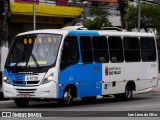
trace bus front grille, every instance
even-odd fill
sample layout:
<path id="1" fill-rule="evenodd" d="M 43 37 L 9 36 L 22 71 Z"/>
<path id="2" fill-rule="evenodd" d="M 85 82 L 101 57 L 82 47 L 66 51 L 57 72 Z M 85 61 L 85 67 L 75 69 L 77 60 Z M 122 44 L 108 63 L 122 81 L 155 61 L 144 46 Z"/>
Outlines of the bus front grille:
<path id="1" fill-rule="evenodd" d="M 17 84 L 22 85 L 24 84 L 24 81 L 13 81 L 13 84 Z"/>
<path id="2" fill-rule="evenodd" d="M 28 85 L 29 84 L 38 84 L 40 82 L 38 81 L 26 81 Z"/>
<path id="3" fill-rule="evenodd" d="M 39 84 L 39 80 L 37 81 L 24 81 L 16 80 L 11 81 L 13 82 L 14 86 L 18 85 L 27 86 L 38 85 Z"/>
<path id="4" fill-rule="evenodd" d="M 31 94 L 35 93 L 36 89 L 27 89 L 29 88 L 25 89 L 27 88 L 22 89 L 18 89 L 20 88 L 16 89 L 18 93 L 22 93 L 20 94 L 24 93 L 27 94 Z"/>

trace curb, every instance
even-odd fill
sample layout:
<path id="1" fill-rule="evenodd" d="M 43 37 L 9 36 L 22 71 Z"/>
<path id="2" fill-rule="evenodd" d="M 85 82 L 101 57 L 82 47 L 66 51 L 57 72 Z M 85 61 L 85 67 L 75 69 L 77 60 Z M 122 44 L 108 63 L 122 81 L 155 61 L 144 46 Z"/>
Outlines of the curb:
<path id="1" fill-rule="evenodd" d="M 14 102 L 14 100 L 7 100 L 5 101 L 0 101 L 0 105 L 3 104 L 10 104 Z"/>
<path id="2" fill-rule="evenodd" d="M 158 87 L 154 87 L 151 92 L 160 92 L 160 88 Z"/>
<path id="3" fill-rule="evenodd" d="M 154 88 L 150 88 L 143 90 L 134 92 L 134 94 L 139 94 L 148 93 L 152 91 L 153 89 Z"/>

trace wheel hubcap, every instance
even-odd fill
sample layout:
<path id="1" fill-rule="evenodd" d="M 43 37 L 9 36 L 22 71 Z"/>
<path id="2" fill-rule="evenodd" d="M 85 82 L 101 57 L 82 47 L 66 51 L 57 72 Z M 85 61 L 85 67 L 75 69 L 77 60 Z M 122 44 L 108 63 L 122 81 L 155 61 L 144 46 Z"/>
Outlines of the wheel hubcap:
<path id="1" fill-rule="evenodd" d="M 131 91 L 130 90 L 126 90 L 126 97 L 129 98 L 131 97 Z"/>
<path id="2" fill-rule="evenodd" d="M 66 103 L 70 103 L 70 102 L 72 98 L 71 94 L 69 92 L 65 92 L 64 95 L 64 100 Z"/>

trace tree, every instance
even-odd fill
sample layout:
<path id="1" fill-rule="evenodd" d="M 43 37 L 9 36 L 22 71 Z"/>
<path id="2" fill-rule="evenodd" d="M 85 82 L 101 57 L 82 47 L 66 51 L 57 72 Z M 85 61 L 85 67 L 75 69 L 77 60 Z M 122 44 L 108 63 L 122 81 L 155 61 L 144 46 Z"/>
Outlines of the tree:
<path id="1" fill-rule="evenodd" d="M 128 4 L 128 0 L 118 0 L 119 9 L 120 13 L 121 23 L 121 28 L 123 29 L 127 29 L 128 28 L 127 25 L 127 19 L 126 21 L 127 17 L 127 10 Z M 132 1 L 133 0 L 131 0 L 131 1 Z"/>
<path id="2" fill-rule="evenodd" d="M 84 24 L 83 22 L 84 27 L 85 27 L 91 30 L 101 29 L 101 27 L 105 27 L 112 26 L 110 21 L 109 21 L 107 17 L 109 14 L 109 13 L 98 6 L 92 6 L 92 8 L 91 6 L 89 10 L 90 14 L 90 20 L 89 18 L 85 19 Z"/>
<path id="3" fill-rule="evenodd" d="M 140 28 L 146 30 L 144 31 L 149 32 L 150 29 L 154 30 L 158 30 L 157 31 L 160 36 L 160 21 L 159 23 L 160 17 L 160 6 L 156 5 L 149 4 L 145 3 L 142 3 L 141 12 L 141 24 Z M 137 6 L 131 5 L 129 5 L 128 10 L 128 15 L 127 19 L 128 23 L 128 30 L 133 30 L 131 29 L 137 28 L 137 26 L 138 22 L 137 24 L 138 16 L 138 10 Z"/>
<path id="4" fill-rule="evenodd" d="M 146 30 L 144 31 L 149 32 L 150 30 L 154 31 L 152 30 L 157 30 L 157 36 L 158 34 L 157 41 L 157 46 L 160 51 L 160 22 L 159 23 L 160 19 L 160 6 L 158 5 L 149 4 L 145 3 L 142 3 L 141 10 L 141 24 L 140 28 Z M 128 25 L 128 30 L 131 30 L 137 28 L 138 13 L 138 9 L 137 6 L 131 5 L 130 5 L 128 9 L 128 19 L 127 17 Z M 160 58 L 160 52 L 159 53 L 159 60 Z"/>

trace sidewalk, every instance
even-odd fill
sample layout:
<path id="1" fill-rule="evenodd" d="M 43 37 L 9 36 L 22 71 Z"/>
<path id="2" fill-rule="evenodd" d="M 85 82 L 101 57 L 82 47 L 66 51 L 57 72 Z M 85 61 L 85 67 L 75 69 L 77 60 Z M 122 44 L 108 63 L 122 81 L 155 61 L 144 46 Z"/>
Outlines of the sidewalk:
<path id="1" fill-rule="evenodd" d="M 149 88 L 144 90 L 134 92 L 134 94 L 141 94 L 145 93 L 154 92 L 158 93 L 159 92 L 160 94 L 160 87 L 156 86 L 158 87 Z"/>
<path id="2" fill-rule="evenodd" d="M 159 86 L 157 87 L 153 87 L 151 91 L 152 92 L 160 92 L 160 87 Z"/>

